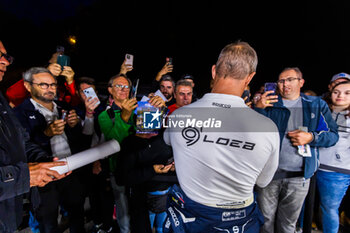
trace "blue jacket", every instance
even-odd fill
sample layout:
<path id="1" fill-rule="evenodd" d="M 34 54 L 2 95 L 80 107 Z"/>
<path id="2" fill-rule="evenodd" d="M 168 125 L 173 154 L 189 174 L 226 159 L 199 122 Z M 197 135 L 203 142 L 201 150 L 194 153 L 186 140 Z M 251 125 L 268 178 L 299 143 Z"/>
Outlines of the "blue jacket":
<path id="1" fill-rule="evenodd" d="M 311 157 L 304 157 L 304 178 L 311 178 L 319 165 L 319 154 L 318 147 L 329 147 L 334 145 L 338 140 L 338 126 L 332 117 L 328 106 L 325 101 L 318 97 L 308 96 L 301 94 L 302 102 L 303 122 L 303 126 L 307 127 L 309 132 L 313 133 L 313 141 L 309 143 L 312 155 Z M 255 108 L 256 111 L 272 119 L 278 127 L 280 135 L 281 145 L 287 128 L 290 112 L 283 104 L 282 97 L 279 95 L 278 100 L 273 107 L 269 107 L 264 109 L 259 108 Z"/>

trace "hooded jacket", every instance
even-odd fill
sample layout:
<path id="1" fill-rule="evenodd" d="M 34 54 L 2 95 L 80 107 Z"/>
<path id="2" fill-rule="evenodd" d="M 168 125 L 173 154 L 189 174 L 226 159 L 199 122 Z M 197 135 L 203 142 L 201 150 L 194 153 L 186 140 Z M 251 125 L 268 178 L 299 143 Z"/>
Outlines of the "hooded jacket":
<path id="1" fill-rule="evenodd" d="M 338 126 L 339 141 L 335 145 L 331 147 L 325 148 L 320 148 L 319 152 L 320 154 L 320 170 L 332 171 L 341 173 L 350 174 L 350 119 L 348 115 L 350 111 L 343 111 L 338 113 L 332 112 L 332 116 Z"/>

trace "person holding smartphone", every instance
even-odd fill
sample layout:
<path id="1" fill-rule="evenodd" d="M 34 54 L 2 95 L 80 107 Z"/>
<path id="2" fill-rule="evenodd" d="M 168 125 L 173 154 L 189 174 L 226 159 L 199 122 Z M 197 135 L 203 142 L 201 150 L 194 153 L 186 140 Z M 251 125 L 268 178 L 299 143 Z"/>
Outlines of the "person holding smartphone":
<path id="1" fill-rule="evenodd" d="M 263 115 L 268 117 L 273 120 L 279 129 L 281 148 L 280 146 L 278 168 L 271 182 L 264 188 L 257 188 L 258 192 L 258 202 L 264 216 L 265 222 L 261 232 L 267 233 L 276 232 L 280 233 L 295 232 L 296 224 L 309 189 L 310 181 L 318 167 L 319 147 L 328 147 L 334 145 L 338 140 L 338 135 L 337 126 L 325 101 L 320 98 L 311 96 L 307 96 L 300 92 L 305 82 L 302 73 L 298 67 L 287 67 L 279 74 L 277 82 L 278 95 L 272 95 L 274 90 L 264 92 L 255 106 L 255 110 Z"/>
<path id="2" fill-rule="evenodd" d="M 57 86 L 57 81 L 48 69 L 41 67 L 33 67 L 23 73 L 24 84 L 31 97 L 26 99 L 18 106 L 14 110 L 21 124 L 30 136 L 31 141 L 35 143 L 48 153 L 52 158 L 57 157 L 61 159 L 82 151 L 81 136 L 81 128 L 80 121 L 74 109 L 70 109 L 65 103 L 55 101 Z M 83 232 L 84 226 L 84 203 L 85 199 L 84 192 L 84 186 L 79 179 L 79 168 L 69 176 L 57 182 L 50 183 L 45 188 L 39 188 L 39 193 L 41 202 L 34 210 L 35 216 L 39 223 L 39 228 L 41 232 L 53 232 L 58 226 L 58 208 L 62 203 L 69 216 L 69 226 L 72 232 Z M 66 116 L 62 119 L 65 112 Z"/>
<path id="3" fill-rule="evenodd" d="M 67 66 L 63 66 L 57 63 L 57 58 L 60 53 L 61 52 L 57 52 L 53 54 L 49 60 L 49 63 L 47 67 L 53 75 L 53 76 L 58 77 L 58 82 L 59 84 L 57 97 L 60 101 L 64 101 L 73 106 L 79 105 L 80 100 L 76 93 L 74 77 L 75 73 L 71 66 L 66 62 Z M 21 79 L 11 86 L 6 90 L 6 95 L 9 101 L 10 107 L 15 107 L 22 103 L 24 100 L 30 96 L 29 92 L 25 88 L 23 79 Z"/>

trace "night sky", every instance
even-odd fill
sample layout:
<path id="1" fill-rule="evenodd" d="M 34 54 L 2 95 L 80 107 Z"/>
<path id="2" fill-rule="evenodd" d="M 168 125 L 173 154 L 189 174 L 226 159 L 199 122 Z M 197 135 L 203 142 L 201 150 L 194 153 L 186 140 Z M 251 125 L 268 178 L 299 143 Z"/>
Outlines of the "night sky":
<path id="1" fill-rule="evenodd" d="M 0 0 L 0 14 L 1 18 L 0 37 L 9 53 L 15 57 L 15 63 L 9 67 L 1 86 L 2 90 L 21 78 L 21 72 L 33 66 L 44 66 L 55 51 L 57 45 L 65 46 L 67 55 L 71 56 L 71 65 L 76 73 L 76 77 L 89 76 L 104 83 L 118 71 L 126 53 L 134 54 L 134 71 L 127 73 L 131 79 L 141 78 L 141 85 L 150 82 L 165 63 L 165 56 L 173 57 L 174 65 L 173 78 L 178 79 L 184 73 L 194 74 L 198 88 L 202 92 L 209 91 L 210 71 L 211 65 L 215 63 L 220 50 L 227 44 L 239 39 L 250 43 L 257 52 L 259 60 L 257 73 L 251 84 L 253 92 L 265 82 L 276 80 L 279 73 L 284 67 L 298 66 L 304 74 L 305 81 L 305 89 L 311 89 L 320 94 L 326 90 L 328 82 L 334 74 L 341 72 L 350 73 L 350 19 L 349 15 L 350 9 L 348 1 L 281 1 L 277 4 L 270 1 L 203 1 L 196 3 L 180 3 L 180 1 L 120 1 L 44 0 Z M 77 43 L 74 47 L 66 42 L 69 35 L 77 36 Z"/>

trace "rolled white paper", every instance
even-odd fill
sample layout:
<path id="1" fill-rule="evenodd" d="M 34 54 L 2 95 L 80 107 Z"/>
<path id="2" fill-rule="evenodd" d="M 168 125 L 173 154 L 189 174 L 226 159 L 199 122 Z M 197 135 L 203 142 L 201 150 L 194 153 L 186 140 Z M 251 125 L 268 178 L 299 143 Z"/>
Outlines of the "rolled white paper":
<path id="1" fill-rule="evenodd" d="M 49 169 L 57 171 L 59 174 L 63 174 L 81 167 L 100 159 L 102 159 L 112 154 L 116 153 L 120 151 L 120 146 L 118 142 L 116 140 L 112 139 L 112 140 L 105 142 L 87 150 L 80 152 L 66 158 L 61 159 L 58 161 L 65 161 L 67 165 L 53 167 Z"/>

